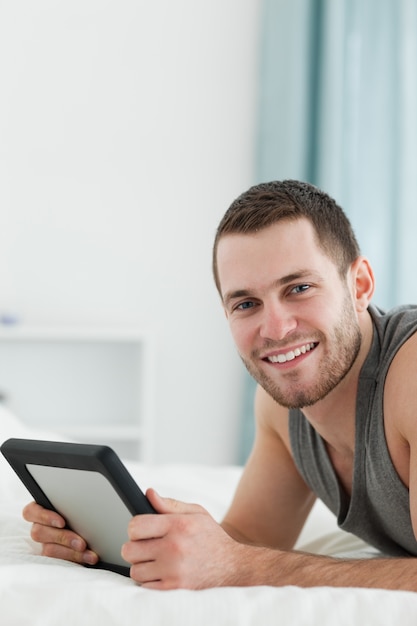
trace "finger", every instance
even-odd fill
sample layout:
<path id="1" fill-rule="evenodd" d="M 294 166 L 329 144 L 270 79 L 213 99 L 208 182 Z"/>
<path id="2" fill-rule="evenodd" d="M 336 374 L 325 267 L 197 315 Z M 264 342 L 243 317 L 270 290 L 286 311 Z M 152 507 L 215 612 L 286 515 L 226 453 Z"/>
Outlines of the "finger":
<path id="1" fill-rule="evenodd" d="M 133 580 L 144 588 L 164 590 L 183 588 L 193 588 L 193 585 L 187 582 L 181 575 L 181 570 L 171 570 L 168 563 L 161 564 L 156 561 L 148 561 L 150 562 L 133 563 L 130 569 L 130 576 Z"/>
<path id="2" fill-rule="evenodd" d="M 57 558 L 79 563 L 94 565 L 99 559 L 98 555 L 94 552 L 88 549 L 87 545 L 84 539 L 69 529 L 58 529 L 40 524 L 34 523 L 31 530 L 31 537 L 36 542 L 42 544 L 41 554 L 45 556 Z"/>
<path id="3" fill-rule="evenodd" d="M 154 562 L 146 562 L 142 563 L 136 563 L 131 566 L 130 571 L 130 577 L 136 582 L 143 586 L 153 584 L 157 585 L 161 583 L 160 577 Z"/>
<path id="4" fill-rule="evenodd" d="M 37 523 L 33 523 L 31 530 L 31 536 L 34 541 L 45 544 L 55 544 L 80 552 L 86 551 L 87 547 L 85 540 L 74 532 L 68 529 L 58 529 L 54 527 Z"/>
<path id="5" fill-rule="evenodd" d="M 175 513 L 179 514 L 198 513 L 206 512 L 199 504 L 186 503 L 175 499 L 162 497 L 153 489 L 151 488 L 146 491 L 146 495 L 152 505 L 158 513 L 170 514 Z"/>
<path id="6" fill-rule="evenodd" d="M 29 522 L 42 524 L 46 526 L 51 526 L 57 528 L 64 528 L 66 524 L 65 519 L 60 515 L 54 511 L 49 510 L 34 502 L 32 502 L 25 506 L 22 512 L 23 518 Z"/>
<path id="7" fill-rule="evenodd" d="M 128 526 L 128 536 L 131 541 L 137 541 L 160 538 L 164 537 L 179 521 L 181 517 L 196 514 L 207 514 L 204 508 L 199 505 L 186 503 L 170 498 L 162 498 L 154 489 L 148 489 L 146 493 L 149 500 L 159 515 L 149 514 L 144 514 L 138 515 L 132 518 Z M 182 524 L 186 521 L 183 519 Z"/>
<path id="8" fill-rule="evenodd" d="M 91 550 L 77 551 L 71 548 L 56 544 L 51 544 L 47 543 L 42 545 L 42 555 L 81 564 L 95 565 L 98 562 L 99 558 L 97 554 Z"/>
<path id="9" fill-rule="evenodd" d="M 137 563 L 147 563 L 156 560 L 155 544 L 155 540 L 151 539 L 152 540 L 129 541 L 122 545 L 121 553 L 122 557 L 128 562 L 132 564 Z"/>
<path id="10" fill-rule="evenodd" d="M 167 533 L 169 529 L 169 520 L 166 515 L 142 514 L 134 517 L 129 522 L 127 531 L 128 537 L 131 541 L 141 541 L 164 537 Z"/>

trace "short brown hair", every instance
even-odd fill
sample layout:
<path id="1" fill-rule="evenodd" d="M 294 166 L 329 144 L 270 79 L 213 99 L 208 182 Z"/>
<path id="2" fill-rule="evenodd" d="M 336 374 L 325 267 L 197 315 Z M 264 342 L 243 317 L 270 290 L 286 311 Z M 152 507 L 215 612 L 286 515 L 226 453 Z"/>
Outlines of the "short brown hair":
<path id="1" fill-rule="evenodd" d="M 213 274 L 217 289 L 221 294 L 217 263 L 217 250 L 219 241 L 225 234 L 247 234 L 262 230 L 282 220 L 308 219 L 313 226 L 319 246 L 333 260 L 342 276 L 344 276 L 348 268 L 360 254 L 360 249 L 351 225 L 343 210 L 330 196 L 311 184 L 294 180 L 265 182 L 252 187 L 237 198 L 231 205 L 220 222 L 216 232 L 213 249 Z"/>

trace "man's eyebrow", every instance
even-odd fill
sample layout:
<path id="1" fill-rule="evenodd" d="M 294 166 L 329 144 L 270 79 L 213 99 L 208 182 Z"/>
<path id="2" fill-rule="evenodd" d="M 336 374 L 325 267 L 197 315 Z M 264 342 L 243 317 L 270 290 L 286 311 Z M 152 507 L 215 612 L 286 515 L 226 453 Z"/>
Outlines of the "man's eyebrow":
<path id="1" fill-rule="evenodd" d="M 316 280 L 321 280 L 321 277 L 315 272 L 311 270 L 308 269 L 298 270 L 282 277 L 272 283 L 276 286 L 282 286 L 301 279 L 309 278 L 313 278 Z"/>
<path id="2" fill-rule="evenodd" d="M 223 296 L 223 302 L 226 306 L 230 301 L 243 297 L 247 297 L 251 294 L 248 290 L 242 289 L 241 290 L 237 290 L 228 292 Z"/>
<path id="3" fill-rule="evenodd" d="M 301 269 L 303 270 L 298 270 L 273 281 L 272 280 L 271 287 L 279 287 L 284 286 L 298 280 L 309 278 L 321 282 L 323 277 L 317 273 L 308 269 Z M 253 291 L 246 289 L 240 289 L 227 292 L 223 297 L 223 302 L 226 306 L 231 301 L 238 298 L 247 297 L 253 297 Z"/>

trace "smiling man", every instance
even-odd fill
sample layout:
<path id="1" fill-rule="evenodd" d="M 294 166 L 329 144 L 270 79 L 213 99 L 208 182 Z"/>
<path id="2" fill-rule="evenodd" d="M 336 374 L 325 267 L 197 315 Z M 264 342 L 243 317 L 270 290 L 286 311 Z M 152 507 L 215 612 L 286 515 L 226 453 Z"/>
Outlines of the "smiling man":
<path id="1" fill-rule="evenodd" d="M 134 517 L 129 526 L 129 541 L 123 548 L 123 557 L 131 563 L 131 577 L 145 587 L 164 589 L 180 587 L 197 588 L 225 585 L 363 586 L 417 591 L 417 376 L 417 306 L 402 307 L 386 313 L 371 304 L 375 282 L 369 262 L 362 256 L 348 219 L 333 199 L 315 187 L 295 180 L 260 184 L 240 196 L 228 209 L 217 230 L 213 253 L 214 277 L 235 343 L 244 364 L 259 384 L 255 399 L 256 433 L 253 449 L 227 515 L 220 526 L 201 507 L 161 497 L 151 489 L 146 494 L 160 515 Z M 359 536 L 380 551 L 378 559 L 339 559 L 302 553 L 292 550 L 317 496 L 335 513 L 340 527 Z M 64 519 L 31 503 L 23 513 L 33 523 L 32 536 L 43 545 L 44 554 L 89 563 L 96 559 L 79 536 L 64 528 Z"/>
<path id="2" fill-rule="evenodd" d="M 251 234 L 223 234 L 217 248 L 218 283 L 234 340 L 248 371 L 278 403 L 289 408 L 309 406 L 326 396 L 347 373 L 355 361 L 361 346 L 361 333 L 345 277 L 338 276 L 339 270 L 328 258 L 318 242 L 312 223 L 305 218 L 278 223 Z M 357 265 L 362 273 L 371 272 L 365 260 L 361 258 Z M 340 272 L 345 274 L 348 268 L 341 268 Z M 369 289 L 373 285 L 370 274 Z"/>

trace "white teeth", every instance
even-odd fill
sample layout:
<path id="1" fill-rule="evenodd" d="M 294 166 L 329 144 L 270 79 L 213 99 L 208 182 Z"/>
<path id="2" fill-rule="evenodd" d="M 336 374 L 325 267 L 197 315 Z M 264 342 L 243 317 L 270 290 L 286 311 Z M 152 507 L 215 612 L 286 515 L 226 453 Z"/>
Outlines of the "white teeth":
<path id="1" fill-rule="evenodd" d="M 294 360 L 294 359 L 302 354 L 304 354 L 314 348 L 314 343 L 312 342 L 299 347 L 301 348 L 296 348 L 293 352 L 292 350 L 284 354 L 275 355 L 268 357 L 268 360 L 273 363 L 284 363 L 288 361 Z"/>

